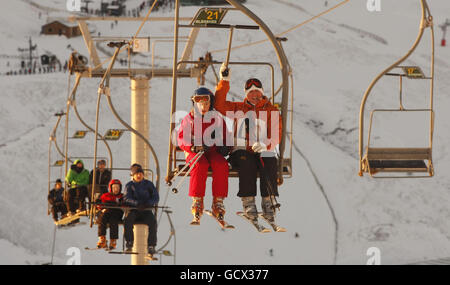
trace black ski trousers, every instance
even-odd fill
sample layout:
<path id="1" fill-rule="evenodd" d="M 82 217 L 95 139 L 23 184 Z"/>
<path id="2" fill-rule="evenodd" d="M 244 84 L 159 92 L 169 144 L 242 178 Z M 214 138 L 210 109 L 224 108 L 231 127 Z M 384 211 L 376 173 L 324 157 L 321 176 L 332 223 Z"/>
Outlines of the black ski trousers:
<path id="1" fill-rule="evenodd" d="M 135 223 L 144 224 L 148 225 L 148 246 L 156 246 L 157 242 L 157 222 L 155 216 L 151 210 L 131 210 L 124 219 L 124 223 L 125 239 L 128 243 L 134 242 L 134 232 L 133 227 Z"/>
<path id="2" fill-rule="evenodd" d="M 106 236 L 106 231 L 108 223 L 109 223 L 110 233 L 110 239 L 118 239 L 119 228 L 118 225 L 121 220 L 123 215 L 123 211 L 119 209 L 105 209 L 105 211 L 102 210 L 99 216 L 97 221 L 98 225 L 98 236 Z"/>
<path id="3" fill-rule="evenodd" d="M 58 221 L 58 213 L 60 212 L 62 216 L 66 214 L 67 214 L 67 210 L 66 206 L 63 202 L 59 202 L 54 205 L 52 205 L 51 210 L 51 211 L 54 221 Z"/>
<path id="4" fill-rule="evenodd" d="M 260 153 L 255 153 L 244 150 L 237 150 L 231 154 L 231 160 L 232 166 L 238 169 L 239 175 L 239 190 L 237 196 L 240 197 L 245 197 L 256 196 L 257 192 L 257 177 L 258 171 L 260 176 L 260 193 L 262 197 L 266 197 L 270 195 L 278 196 L 277 172 L 278 165 L 276 156 L 270 157 L 261 157 Z"/>
<path id="5" fill-rule="evenodd" d="M 87 187 L 85 186 L 80 186 L 78 187 L 69 189 L 68 192 L 68 210 L 72 213 L 74 213 L 78 208 L 81 212 L 82 211 L 86 210 L 86 207 L 85 200 L 88 194 Z"/>

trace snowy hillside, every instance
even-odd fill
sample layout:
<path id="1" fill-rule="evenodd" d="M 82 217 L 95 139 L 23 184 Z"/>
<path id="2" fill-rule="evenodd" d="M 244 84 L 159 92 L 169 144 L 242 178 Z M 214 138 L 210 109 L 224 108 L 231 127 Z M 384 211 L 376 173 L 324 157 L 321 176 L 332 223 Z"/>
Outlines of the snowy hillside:
<path id="1" fill-rule="evenodd" d="M 280 225 L 287 227 L 288 232 L 262 235 L 253 230 L 248 223 L 232 213 L 241 209 L 241 201 L 236 197 L 238 182 L 230 178 L 229 198 L 225 202 L 228 220 L 238 229 L 225 232 L 221 231 L 214 220 L 205 215 L 199 228 L 189 226 L 191 201 L 187 195 L 187 184 L 175 195 L 161 183 L 160 195 L 174 211 L 172 216 L 176 231 L 176 264 L 365 264 L 368 258 L 366 252 L 369 247 L 378 247 L 381 251 L 381 263 L 386 264 L 409 263 L 450 256 L 450 177 L 449 120 L 447 113 L 450 69 L 450 47 L 439 47 L 442 33 L 438 26 L 450 15 L 450 2 L 442 0 L 428 1 L 434 18 L 436 38 L 435 125 L 434 150 L 435 177 L 431 179 L 377 180 L 358 176 L 358 121 L 360 102 L 365 89 L 376 75 L 403 55 L 411 46 L 418 32 L 419 1 L 402 0 L 392 1 L 382 0 L 382 12 L 368 12 L 365 0 L 353 0 L 329 14 L 285 35 L 289 39 L 283 45 L 294 72 L 294 127 L 293 178 L 286 180 L 280 190 L 281 211 L 277 217 Z M 48 0 L 5 1 L 6 7 L 0 21 L 1 46 L 0 69 L 1 102 L 0 177 L 3 187 L 0 198 L 0 247 L 2 251 L 0 264 L 34 264 L 51 262 L 54 228 L 51 217 L 47 215 L 47 166 L 48 138 L 57 118 L 52 114 L 65 109 L 69 81 L 67 73 L 4 76 L 7 61 L 17 65 L 17 47 L 27 47 L 29 36 L 37 44 L 39 52 L 49 51 L 65 61 L 74 49 L 87 56 L 87 52 L 82 39 L 40 35 L 40 28 L 49 17 L 69 16 L 62 1 Z M 246 5 L 268 25 L 276 35 L 338 3 L 313 0 L 248 0 Z M 150 140 L 157 153 L 163 177 L 165 173 L 170 110 L 171 80 L 155 78 L 150 81 Z M 97 229 L 85 225 L 56 232 L 54 263 L 65 264 L 67 248 L 94 246 L 97 240 Z M 77 94 L 77 105 L 81 115 L 89 125 L 94 126 L 98 79 L 82 79 Z M 280 81 L 277 61 L 271 45 L 267 42 L 256 46 L 232 50 L 231 61 L 270 61 L 276 68 L 276 88 Z M 193 58 L 203 56 L 206 52 L 226 48 L 229 32 L 204 29 L 199 35 Z M 130 80 L 113 78 L 111 82 L 112 100 L 122 117 L 128 120 L 130 116 Z M 397 107 L 398 83 L 387 81 L 377 85 L 368 107 Z M 242 85 L 249 76 L 261 77 L 268 88 L 270 77 L 266 69 L 253 67 L 233 67 L 230 92 L 242 96 Z M 129 264 L 130 257 L 110 255 L 101 252 L 81 250 L 81 264 Z M 111 22 L 95 22 L 95 30 L 105 36 L 132 36 L 139 26 L 138 22 L 120 23 L 111 30 Z M 130 135 L 126 133 L 120 141 L 111 143 L 115 167 L 129 167 Z M 417 107 L 427 107 L 427 88 L 414 83 L 405 88 L 405 105 Z M 88 134 L 85 140 L 69 140 L 70 156 L 84 157 L 93 155 L 93 134 Z M 178 109 L 187 110 L 191 107 L 188 99 L 196 85 L 195 80 L 180 79 L 179 84 Z M 428 73 L 428 30 L 422 44 L 408 63 L 420 65 Z M 145 26 L 140 35 L 172 36 L 172 23 L 155 23 Z M 233 46 L 266 38 L 261 32 L 235 30 Z M 162 43 L 157 46 L 158 66 L 171 66 L 172 43 Z M 102 134 L 109 128 L 123 128 L 112 116 L 103 100 L 100 127 Z M 170 234 L 167 218 L 163 215 L 158 230 L 158 246 L 162 245 Z M 226 16 L 225 21 L 240 24 L 254 24 L 236 11 Z M 428 136 L 427 129 L 412 123 L 403 130 L 414 131 L 420 140 Z M 71 112 L 69 134 L 84 128 Z M 151 54 L 136 56 L 135 65 L 150 66 Z M 192 16 L 198 9 L 194 7 L 182 7 L 180 16 Z M 128 171 L 113 174 L 123 181 L 129 180 Z M 63 121 L 57 135 L 59 146 L 63 144 Z M 213 53 L 215 60 L 224 60 L 225 52 Z M 52 180 L 60 177 L 59 169 L 52 168 Z M 105 147 L 99 142 L 99 155 L 106 156 Z M 173 264 L 173 258 L 164 257 L 161 264 Z M 92 160 L 84 160 L 88 170 L 93 168 Z M 210 205 L 211 197 L 208 185 L 206 207 Z M 173 16 L 170 12 L 160 11 L 154 15 Z M 212 73 L 208 72 L 208 82 L 215 82 Z M 109 55 L 100 51 L 101 60 Z"/>

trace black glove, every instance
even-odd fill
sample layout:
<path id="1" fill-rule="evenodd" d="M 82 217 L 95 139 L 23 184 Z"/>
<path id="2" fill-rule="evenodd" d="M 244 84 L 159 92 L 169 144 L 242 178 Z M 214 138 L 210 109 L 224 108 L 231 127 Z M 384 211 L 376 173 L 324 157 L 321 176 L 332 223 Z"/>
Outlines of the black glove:
<path id="1" fill-rule="evenodd" d="M 217 148 L 217 152 L 223 156 L 225 157 L 228 156 L 231 150 L 231 147 L 225 146 L 220 146 L 218 147 Z"/>
<path id="2" fill-rule="evenodd" d="M 230 79 L 230 69 L 224 64 L 226 63 L 222 63 L 220 70 L 220 79 L 223 80 L 229 81 Z"/>

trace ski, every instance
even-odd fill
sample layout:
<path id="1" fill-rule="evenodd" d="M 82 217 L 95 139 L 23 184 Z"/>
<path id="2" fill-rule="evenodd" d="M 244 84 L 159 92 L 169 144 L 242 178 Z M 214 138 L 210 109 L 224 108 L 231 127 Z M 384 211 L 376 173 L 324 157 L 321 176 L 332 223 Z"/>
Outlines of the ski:
<path id="1" fill-rule="evenodd" d="M 53 223 L 58 226 L 65 226 L 69 225 L 73 223 L 75 223 L 80 220 L 80 217 L 75 215 L 73 216 L 67 217 L 56 222 Z"/>
<path id="2" fill-rule="evenodd" d="M 258 213 L 258 216 L 263 219 L 272 227 L 275 232 L 286 232 L 287 230 L 287 229 L 278 225 L 274 222 L 272 222 L 265 218 L 262 213 Z"/>
<path id="3" fill-rule="evenodd" d="M 258 232 L 262 233 L 266 233 L 271 232 L 271 230 L 267 228 L 266 228 L 260 224 L 259 224 L 257 220 L 255 221 L 253 221 L 246 216 L 244 212 L 237 212 L 236 214 L 241 217 L 248 221 L 249 222 L 255 227 Z"/>
<path id="4" fill-rule="evenodd" d="M 156 257 L 151 255 L 147 255 L 145 258 L 150 261 L 156 261 L 159 259 Z"/>
<path id="5" fill-rule="evenodd" d="M 108 250 L 108 253 L 111 254 L 138 254 L 137 252 L 125 251 L 124 251 Z"/>
<path id="6" fill-rule="evenodd" d="M 77 223 L 79 223 L 81 215 L 82 216 L 87 216 L 88 212 L 87 210 L 83 211 L 82 211 L 70 216 L 64 218 L 54 222 L 56 226 L 64 226 L 71 225 Z"/>
<path id="7" fill-rule="evenodd" d="M 190 223 L 190 225 L 200 225 L 200 221 L 196 219 L 193 219 Z"/>
<path id="8" fill-rule="evenodd" d="M 109 248 L 101 248 L 95 247 L 89 248 L 91 247 L 86 247 L 83 249 L 90 251 L 97 250 L 101 250 L 110 251 Z"/>
<path id="9" fill-rule="evenodd" d="M 225 221 L 224 222 L 223 218 L 221 219 L 220 219 L 213 215 L 212 211 L 210 210 L 204 210 L 204 212 L 213 218 L 218 222 L 222 229 L 234 229 L 235 227 L 233 225 L 229 224 Z"/>

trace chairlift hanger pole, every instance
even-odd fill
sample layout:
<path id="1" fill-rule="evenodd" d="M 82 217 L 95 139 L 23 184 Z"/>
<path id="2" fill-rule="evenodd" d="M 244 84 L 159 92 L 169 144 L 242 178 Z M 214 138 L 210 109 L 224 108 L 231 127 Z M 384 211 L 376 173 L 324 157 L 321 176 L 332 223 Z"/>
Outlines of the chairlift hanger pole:
<path id="1" fill-rule="evenodd" d="M 99 84 L 96 109 L 95 135 L 94 152 L 93 169 L 97 168 L 96 167 L 97 159 L 98 134 L 99 136 L 98 129 L 99 117 L 100 107 L 101 95 L 109 92 L 109 83 L 110 73 L 121 47 L 124 43 L 118 45 L 111 59 L 110 63 Z M 90 207 L 90 227 L 94 226 L 93 225 L 94 207 Z M 92 189 L 95 189 L 96 171 L 93 171 L 92 185 Z M 91 202 L 94 198 L 94 191 L 92 191 L 91 198 Z"/>
<path id="2" fill-rule="evenodd" d="M 71 103 L 73 107 L 75 115 L 76 115 L 78 119 L 81 123 L 83 125 L 90 131 L 95 133 L 95 129 L 94 129 L 87 124 L 81 117 L 78 111 L 76 102 L 75 98 L 76 94 L 76 90 L 79 84 L 81 78 L 81 74 L 77 72 L 76 83 L 74 89 L 72 93 L 72 99 Z M 105 145 L 107 149 L 109 156 L 109 168 L 112 168 L 113 164 L 113 158 L 111 149 L 108 143 L 101 134 L 98 134 L 98 135 Z"/>
<path id="3" fill-rule="evenodd" d="M 56 123 L 53 129 L 49 138 L 48 158 L 48 194 L 50 194 L 51 186 L 51 147 L 53 142 L 57 143 L 56 142 L 56 131 L 59 124 L 63 115 L 64 114 L 55 114 L 58 118 Z M 50 205 L 48 202 L 47 215 L 51 214 L 50 213 Z"/>

